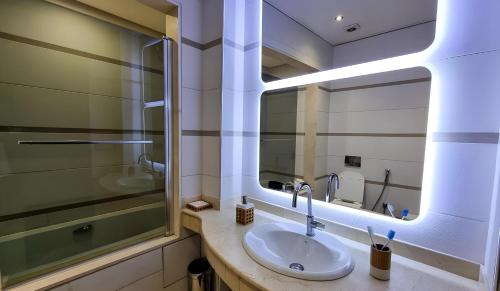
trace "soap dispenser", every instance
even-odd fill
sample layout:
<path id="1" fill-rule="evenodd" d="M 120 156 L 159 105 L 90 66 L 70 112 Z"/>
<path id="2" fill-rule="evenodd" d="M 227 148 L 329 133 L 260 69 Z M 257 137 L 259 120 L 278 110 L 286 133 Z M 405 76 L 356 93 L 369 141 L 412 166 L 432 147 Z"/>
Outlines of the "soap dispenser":
<path id="1" fill-rule="evenodd" d="M 248 203 L 247 200 L 247 196 L 242 196 L 242 201 L 236 205 L 236 222 L 240 224 L 245 225 L 253 222 L 254 220 L 254 206 L 252 203 Z"/>

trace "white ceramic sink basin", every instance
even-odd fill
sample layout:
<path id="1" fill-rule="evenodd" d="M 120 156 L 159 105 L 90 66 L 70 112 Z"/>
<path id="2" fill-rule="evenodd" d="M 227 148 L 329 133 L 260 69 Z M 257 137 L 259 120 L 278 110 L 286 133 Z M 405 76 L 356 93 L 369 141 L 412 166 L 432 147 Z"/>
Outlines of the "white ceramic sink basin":
<path id="1" fill-rule="evenodd" d="M 330 234 L 316 230 L 314 237 L 309 237 L 305 235 L 306 229 L 304 225 L 289 223 L 268 223 L 255 226 L 246 232 L 243 239 L 243 245 L 248 254 L 257 262 L 267 268 L 287 276 L 308 280 L 331 280 L 340 278 L 350 273 L 354 267 L 354 262 L 349 251 L 343 244 Z"/>

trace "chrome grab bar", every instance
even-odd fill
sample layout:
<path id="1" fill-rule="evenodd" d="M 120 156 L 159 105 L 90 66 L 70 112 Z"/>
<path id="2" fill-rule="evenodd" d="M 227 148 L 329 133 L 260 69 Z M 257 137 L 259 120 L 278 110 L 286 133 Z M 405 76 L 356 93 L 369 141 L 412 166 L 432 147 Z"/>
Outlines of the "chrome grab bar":
<path id="1" fill-rule="evenodd" d="M 68 144 L 151 144 L 154 142 L 150 140 L 18 140 L 19 145 L 25 144 L 32 145 L 47 145 Z"/>

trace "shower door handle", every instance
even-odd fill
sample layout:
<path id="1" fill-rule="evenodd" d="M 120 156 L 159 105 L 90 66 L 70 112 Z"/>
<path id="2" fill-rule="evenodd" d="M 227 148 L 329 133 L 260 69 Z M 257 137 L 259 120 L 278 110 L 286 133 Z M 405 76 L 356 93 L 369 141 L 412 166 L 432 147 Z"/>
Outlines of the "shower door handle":
<path id="1" fill-rule="evenodd" d="M 69 144 L 153 144 L 153 141 L 149 140 L 18 140 L 19 145 L 25 144 L 32 145 L 48 145 Z"/>

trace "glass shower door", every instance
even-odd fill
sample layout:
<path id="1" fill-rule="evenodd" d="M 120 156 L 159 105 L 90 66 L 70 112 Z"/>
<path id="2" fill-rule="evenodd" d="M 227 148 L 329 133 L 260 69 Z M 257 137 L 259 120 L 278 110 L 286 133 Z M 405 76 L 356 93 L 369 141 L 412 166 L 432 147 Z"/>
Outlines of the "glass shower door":
<path id="1" fill-rule="evenodd" d="M 149 36 L 43 1 L 33 0 L 5 0 L 0 2 L 0 122 L 0 264 L 1 282 L 3 287 L 133 244 L 169 233 L 168 196 L 171 191 L 170 148 L 170 41 Z"/>

